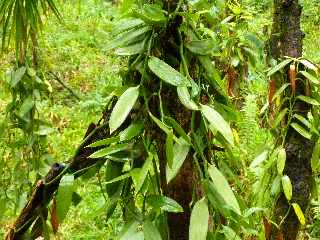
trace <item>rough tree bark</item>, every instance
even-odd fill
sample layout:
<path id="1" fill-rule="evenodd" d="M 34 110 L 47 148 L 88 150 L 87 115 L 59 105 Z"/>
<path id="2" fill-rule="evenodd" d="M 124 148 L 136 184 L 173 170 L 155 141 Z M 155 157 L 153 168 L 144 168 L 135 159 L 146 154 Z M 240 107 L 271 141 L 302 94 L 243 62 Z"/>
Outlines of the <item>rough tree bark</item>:
<path id="1" fill-rule="evenodd" d="M 269 44 L 269 48 L 271 56 L 276 59 L 282 59 L 286 56 L 297 58 L 302 56 L 302 42 L 304 35 L 300 28 L 300 18 L 302 10 L 298 0 L 274 0 L 274 12 L 272 34 Z M 292 202 L 298 203 L 304 212 L 309 201 L 310 193 L 310 186 L 311 170 L 310 161 L 312 154 L 314 143 L 303 137 L 292 128 L 290 127 L 285 138 L 285 147 L 287 158 L 284 173 L 289 176 L 293 187 Z M 283 193 L 282 193 L 276 204 L 274 213 L 275 219 L 278 224 L 283 221 L 278 229 L 273 227 L 271 239 L 282 240 L 282 239 L 291 240 L 295 240 L 298 233 L 300 224 L 292 208 L 289 204 Z M 297 101 L 294 107 L 294 112 L 304 116 L 306 116 L 311 107 L 307 104 L 301 101 Z M 291 90 L 286 93 L 289 98 L 293 91 L 297 95 L 307 95 L 303 81 L 296 81 L 295 91 L 291 85 Z M 285 79 L 290 82 L 288 73 Z"/>

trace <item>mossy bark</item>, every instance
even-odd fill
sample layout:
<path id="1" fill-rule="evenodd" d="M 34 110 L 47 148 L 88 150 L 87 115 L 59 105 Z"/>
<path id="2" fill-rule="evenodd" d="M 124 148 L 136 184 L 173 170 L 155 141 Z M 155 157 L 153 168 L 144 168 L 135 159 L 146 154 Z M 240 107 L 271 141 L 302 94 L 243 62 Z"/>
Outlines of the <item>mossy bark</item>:
<path id="1" fill-rule="evenodd" d="M 293 194 L 290 203 L 289 203 L 282 192 L 275 206 L 274 217 L 277 224 L 280 224 L 279 228 L 273 228 L 271 239 L 276 239 L 295 240 L 299 231 L 300 223 L 293 209 L 289 204 L 292 203 L 298 203 L 304 213 L 308 204 L 310 196 L 310 186 L 311 170 L 310 161 L 314 145 L 313 142 L 303 137 L 292 128 L 290 126 L 285 138 L 285 147 L 287 158 L 284 173 L 289 176 L 293 187 Z M 302 9 L 298 0 L 274 0 L 274 13 L 272 35 L 269 44 L 270 55 L 276 59 L 282 59 L 286 56 L 297 58 L 302 56 L 302 42 L 304 35 L 300 28 L 300 20 Z M 306 117 L 311 108 L 308 104 L 301 101 L 296 101 L 294 108 L 294 112 Z M 297 81 L 294 94 L 292 89 L 286 93 L 290 99 L 291 94 L 300 95 L 306 95 L 303 81 Z M 290 83 L 289 74 L 283 77 Z"/>

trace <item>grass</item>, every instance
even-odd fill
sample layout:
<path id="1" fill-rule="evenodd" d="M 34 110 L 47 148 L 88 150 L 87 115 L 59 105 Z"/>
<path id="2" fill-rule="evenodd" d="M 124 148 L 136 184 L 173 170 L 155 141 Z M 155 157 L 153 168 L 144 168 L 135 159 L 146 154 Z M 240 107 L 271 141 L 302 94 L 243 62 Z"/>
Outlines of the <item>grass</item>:
<path id="1" fill-rule="evenodd" d="M 108 97 L 110 87 L 121 85 L 121 79 L 117 74 L 121 65 L 119 60 L 103 50 L 109 38 L 109 33 L 112 27 L 112 20 L 115 16 L 116 10 L 110 2 L 93 0 L 81 1 L 73 0 L 68 2 L 60 1 L 60 7 L 64 22 L 60 22 L 53 16 L 49 17 L 41 35 L 40 44 L 41 48 L 40 55 L 40 68 L 45 70 L 45 75 L 53 88 L 53 92 L 38 106 L 40 116 L 53 126 L 54 132 L 48 136 L 48 163 L 41 171 L 45 174 L 51 163 L 67 161 L 71 157 L 84 136 L 86 129 L 91 122 L 97 122 L 100 118 Z M 110 235 L 110 240 L 118 231 L 121 226 L 121 218 L 114 218 L 107 223 L 103 211 L 98 211 L 106 204 L 98 184 L 98 180 L 95 176 L 89 181 L 75 181 L 77 192 L 83 199 L 77 207 L 72 206 L 65 220 L 69 224 L 62 224 L 56 239 L 106 239 L 106 235 Z M 7 210 L 0 218 L 0 238 L 3 238 L 9 224 L 15 218 L 14 208 L 8 204 Z M 2 77 L 14 59 L 10 52 L 0 58 L 1 65 L 0 73 Z M 0 91 L 0 123 L 3 118 L 4 110 L 9 98 L 8 92 Z M 69 91 L 53 78 L 50 72 L 54 73 L 71 89 L 79 96 L 80 101 L 70 95 Z M 20 207 L 24 205 L 27 196 L 22 196 Z M 3 77 L 0 86 L 3 90 Z"/>

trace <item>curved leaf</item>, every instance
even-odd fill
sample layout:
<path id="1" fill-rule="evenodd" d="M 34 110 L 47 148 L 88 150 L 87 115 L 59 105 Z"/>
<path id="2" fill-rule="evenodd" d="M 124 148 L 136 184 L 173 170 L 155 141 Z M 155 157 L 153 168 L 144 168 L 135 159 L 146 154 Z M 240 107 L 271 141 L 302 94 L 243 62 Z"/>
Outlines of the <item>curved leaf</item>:
<path id="1" fill-rule="evenodd" d="M 126 90 L 120 97 L 115 105 L 111 114 L 109 123 L 110 129 L 110 133 L 114 132 L 125 120 L 133 107 L 139 95 L 139 86 L 135 86 L 137 87 L 131 87 Z"/>
<path id="2" fill-rule="evenodd" d="M 234 144 L 234 139 L 232 131 L 229 125 L 219 113 L 214 109 L 213 108 L 206 105 L 202 105 L 201 103 L 201 111 L 208 121 L 209 121 L 210 125 L 210 129 L 212 130 L 212 128 L 217 131 L 221 133 L 224 138 L 232 145 Z"/>
<path id="3" fill-rule="evenodd" d="M 224 201 L 226 205 L 227 205 L 236 213 L 240 215 L 241 215 L 241 212 L 240 207 L 236 198 L 228 182 L 222 173 L 215 167 L 211 165 L 208 170 L 211 179 L 214 184 L 215 190 Z"/>
<path id="4" fill-rule="evenodd" d="M 148 62 L 148 65 L 151 71 L 158 77 L 162 80 L 172 85 L 177 86 L 190 86 L 190 81 L 184 76 L 176 70 L 166 63 L 158 58 L 152 56 Z"/>
<path id="5" fill-rule="evenodd" d="M 292 185 L 290 179 L 287 175 L 286 175 L 282 177 L 281 182 L 282 180 L 282 185 L 286 199 L 289 201 L 291 200 L 292 196 Z"/>
<path id="6" fill-rule="evenodd" d="M 151 195 L 153 196 L 149 196 L 146 201 L 147 201 L 148 204 L 157 209 L 160 209 L 164 211 L 171 212 L 180 213 L 178 212 L 183 212 L 183 208 L 174 200 L 168 197 L 163 196 L 159 195 Z"/>
<path id="7" fill-rule="evenodd" d="M 192 211 L 190 219 L 189 236 L 189 240 L 206 240 L 206 239 L 208 228 L 209 213 L 207 203 L 205 199 L 204 198 L 196 202 L 196 203 L 193 208 Z"/>

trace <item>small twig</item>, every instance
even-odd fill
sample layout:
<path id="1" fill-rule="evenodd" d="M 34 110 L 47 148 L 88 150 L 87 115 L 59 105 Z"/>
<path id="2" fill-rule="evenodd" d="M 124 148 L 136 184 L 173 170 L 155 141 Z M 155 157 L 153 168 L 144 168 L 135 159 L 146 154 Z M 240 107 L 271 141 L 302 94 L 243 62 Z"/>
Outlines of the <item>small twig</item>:
<path id="1" fill-rule="evenodd" d="M 78 99 L 79 100 L 81 100 L 81 98 L 69 87 L 60 79 L 58 75 L 51 71 L 49 73 L 53 76 L 56 81 L 58 82 L 71 93 L 71 95 Z"/>

